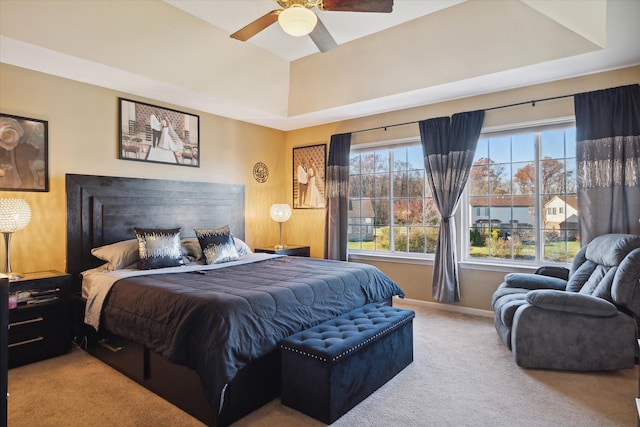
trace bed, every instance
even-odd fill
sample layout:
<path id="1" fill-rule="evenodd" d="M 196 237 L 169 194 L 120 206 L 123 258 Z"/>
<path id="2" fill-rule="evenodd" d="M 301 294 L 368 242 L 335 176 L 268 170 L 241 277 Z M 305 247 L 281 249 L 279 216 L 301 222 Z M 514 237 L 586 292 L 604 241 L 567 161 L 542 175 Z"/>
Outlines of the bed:
<path id="1" fill-rule="evenodd" d="M 194 239 L 194 229 L 227 227 L 236 240 L 244 240 L 244 186 L 235 185 L 82 175 L 67 175 L 67 271 L 76 277 L 74 288 L 77 296 L 75 330 L 76 339 L 85 342 L 89 352 L 209 425 L 228 425 L 278 396 L 280 392 L 280 366 L 277 342 L 292 334 L 372 302 L 390 302 L 393 296 L 403 296 L 402 290 L 376 268 L 368 265 L 315 259 L 249 253 L 221 264 L 180 266 L 148 272 L 127 268 L 97 276 L 114 276 L 99 311 L 99 327 L 86 325 L 85 318 L 94 300 L 82 288 L 81 273 L 101 266 L 105 262 L 92 255 L 92 249 L 133 239 L 133 228 L 162 229 L 180 229 L 180 239 Z"/>

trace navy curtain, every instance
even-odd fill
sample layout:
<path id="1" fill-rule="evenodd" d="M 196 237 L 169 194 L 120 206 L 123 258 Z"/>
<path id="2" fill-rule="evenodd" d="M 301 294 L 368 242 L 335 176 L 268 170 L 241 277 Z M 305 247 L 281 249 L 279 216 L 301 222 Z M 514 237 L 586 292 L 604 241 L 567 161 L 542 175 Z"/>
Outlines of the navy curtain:
<path id="1" fill-rule="evenodd" d="M 419 125 L 427 180 L 431 189 L 435 203 L 441 217 L 441 223 L 436 248 L 432 287 L 432 295 L 435 300 L 441 302 L 454 302 L 460 300 L 456 247 L 456 235 L 454 214 L 464 187 L 468 179 L 484 117 L 484 110 L 456 114 L 451 117 L 443 117 L 420 121 Z"/>
<path id="2" fill-rule="evenodd" d="M 631 85 L 575 95 L 574 100 L 577 134 L 577 193 L 581 246 L 585 245 L 598 235 L 610 233 L 625 233 L 640 234 L 640 84 Z"/>
<path id="3" fill-rule="evenodd" d="M 326 208 L 325 231 L 324 259 L 329 259 L 346 261 L 348 240 L 347 236 L 348 228 L 348 191 L 351 133 L 331 135 L 328 164 L 326 175 Z"/>

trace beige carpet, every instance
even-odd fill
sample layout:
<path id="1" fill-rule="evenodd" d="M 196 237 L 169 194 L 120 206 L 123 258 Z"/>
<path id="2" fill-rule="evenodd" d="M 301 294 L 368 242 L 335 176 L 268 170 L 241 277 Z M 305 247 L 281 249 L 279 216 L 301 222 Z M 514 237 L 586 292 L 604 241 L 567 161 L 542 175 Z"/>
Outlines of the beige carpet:
<path id="1" fill-rule="evenodd" d="M 638 368 L 610 373 L 573 373 L 521 369 L 515 365 L 510 353 L 500 341 L 490 319 L 447 312 L 403 302 L 397 305 L 416 310 L 417 316 L 414 323 L 414 362 L 384 386 L 336 422 L 334 426 L 620 426 L 635 426 L 637 418 L 634 400 L 638 385 Z M 13 369 L 9 373 L 9 426 L 199 426 L 198 421 L 80 350 L 74 350 L 68 355 Z M 280 404 L 276 399 L 238 422 L 234 426 L 319 426 L 323 424 Z"/>

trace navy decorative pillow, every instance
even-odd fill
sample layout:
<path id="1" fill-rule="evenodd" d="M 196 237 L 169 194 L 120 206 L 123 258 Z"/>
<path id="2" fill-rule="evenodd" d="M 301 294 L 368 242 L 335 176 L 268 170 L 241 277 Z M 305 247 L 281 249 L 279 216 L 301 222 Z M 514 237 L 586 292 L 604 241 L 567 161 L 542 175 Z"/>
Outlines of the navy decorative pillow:
<path id="1" fill-rule="evenodd" d="M 229 226 L 225 226 L 217 229 L 211 229 L 199 228 L 194 230 L 199 241 L 205 260 L 207 264 L 216 264 L 238 260 L 239 256 Z"/>
<path id="2" fill-rule="evenodd" d="M 172 229 L 152 229 L 134 228 L 138 243 L 139 258 L 138 265 L 138 269 L 154 269 L 184 265 L 181 249 L 180 234 L 180 228 Z"/>

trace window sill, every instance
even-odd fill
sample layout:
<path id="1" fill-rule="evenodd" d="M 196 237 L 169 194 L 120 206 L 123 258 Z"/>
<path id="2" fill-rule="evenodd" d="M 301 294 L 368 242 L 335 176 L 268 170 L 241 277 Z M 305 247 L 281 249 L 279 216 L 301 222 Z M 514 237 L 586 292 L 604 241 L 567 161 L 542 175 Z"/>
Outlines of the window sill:
<path id="1" fill-rule="evenodd" d="M 534 273 L 538 266 L 536 265 L 514 264 L 485 262 L 471 261 L 459 261 L 459 268 L 462 269 L 473 270 L 492 271 L 508 273 L 514 272 L 521 273 Z"/>
<path id="2" fill-rule="evenodd" d="M 493 262 L 483 262 L 471 260 L 459 261 L 458 265 L 460 269 L 470 270 L 491 271 L 509 273 L 513 272 L 522 273 L 534 273 L 540 265 L 534 264 L 501 263 Z M 368 253 L 358 253 L 348 252 L 348 261 L 358 262 L 359 261 L 382 262 L 431 266 L 434 266 L 434 258 L 415 257 L 396 255 Z M 561 264 L 546 263 L 543 265 L 557 265 L 569 268 L 569 265 Z"/>
<path id="3" fill-rule="evenodd" d="M 405 264 L 428 265 L 433 265 L 434 261 L 432 257 L 428 258 L 414 256 L 416 257 L 398 255 L 365 253 L 356 253 L 348 252 L 348 261 L 362 261 L 383 262 L 387 262 Z"/>

